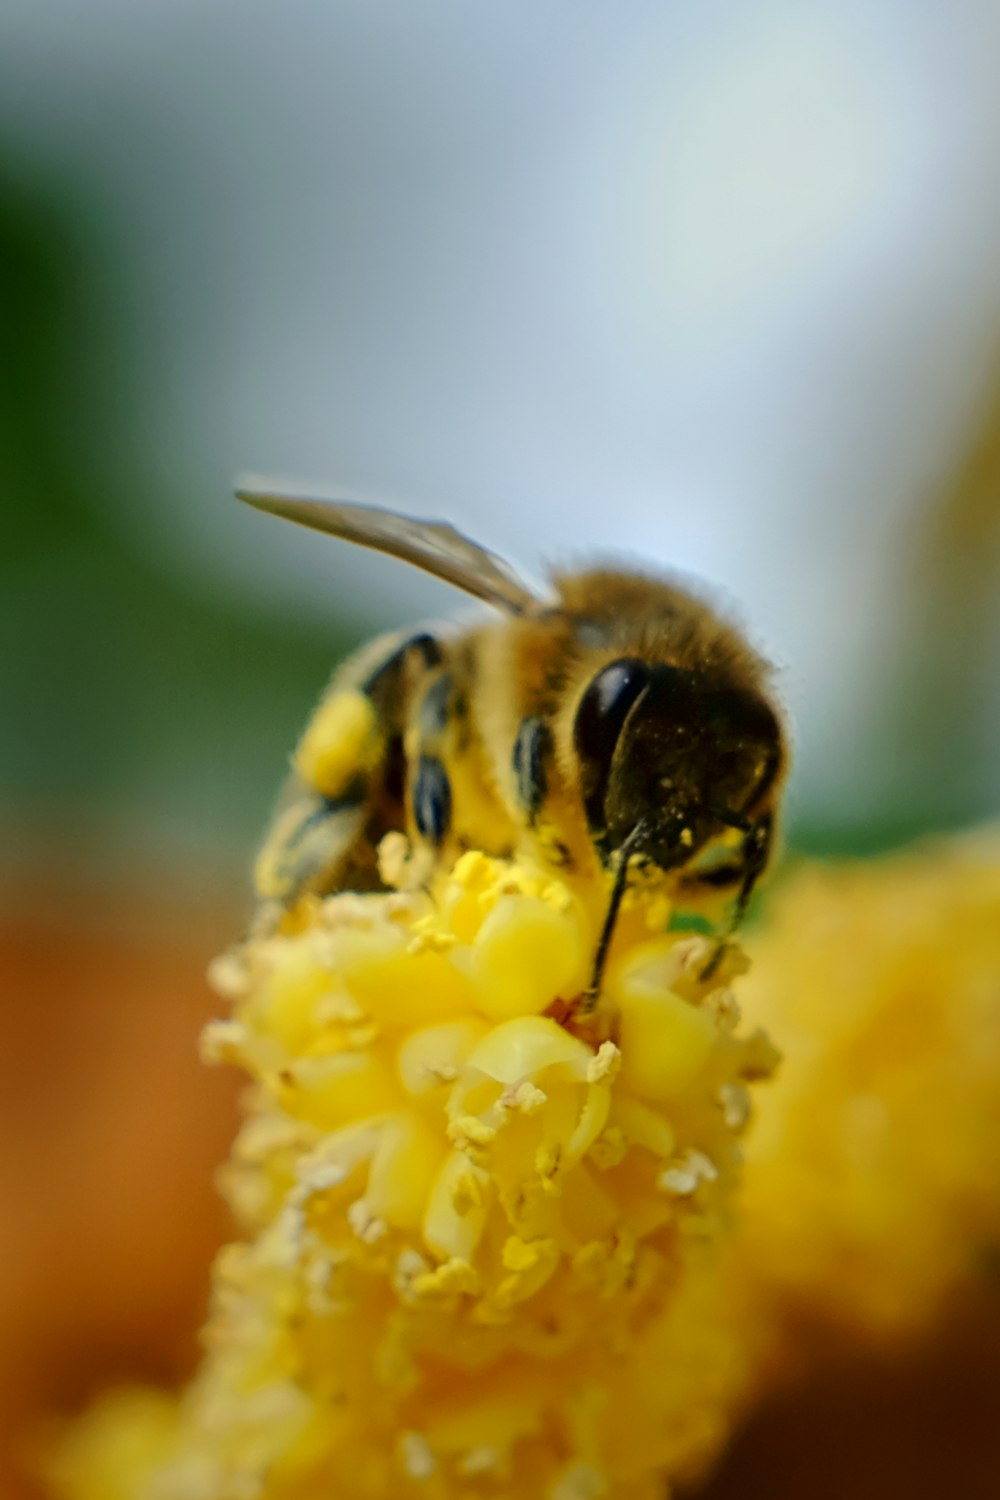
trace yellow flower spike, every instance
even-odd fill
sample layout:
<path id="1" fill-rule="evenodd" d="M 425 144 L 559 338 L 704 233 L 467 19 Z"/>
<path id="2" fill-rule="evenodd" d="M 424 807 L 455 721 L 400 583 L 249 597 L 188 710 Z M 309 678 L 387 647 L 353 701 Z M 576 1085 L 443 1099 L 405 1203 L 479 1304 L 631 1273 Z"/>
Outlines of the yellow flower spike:
<path id="1" fill-rule="evenodd" d="M 709 1013 L 667 991 L 656 991 L 650 988 L 620 984 L 614 993 L 621 1011 L 620 1037 L 623 1059 L 623 1074 L 625 1085 L 643 1098 L 668 1101 L 698 1085 L 719 1038 L 715 1021 Z"/>
<path id="2" fill-rule="evenodd" d="M 495 901 L 497 863 L 479 850 L 470 850 L 461 855 L 455 865 L 450 879 L 444 885 L 440 900 L 441 916 L 447 927 L 463 945 L 471 944 L 485 916 L 487 903 Z"/>
<path id="3" fill-rule="evenodd" d="M 361 1116 L 380 1114 L 397 1106 L 400 1098 L 387 1063 L 378 1055 L 369 1050 L 301 1060 L 290 1066 L 279 1075 L 277 1089 L 280 1104 L 290 1114 L 324 1130 L 333 1129 Z"/>
<path id="4" fill-rule="evenodd" d="M 564 1168 L 573 1165 L 586 1154 L 602 1131 L 607 1121 L 611 1104 L 611 1086 L 600 1084 L 591 1084 L 586 1091 L 585 1101 L 577 1122 L 565 1142 L 562 1155 Z"/>
<path id="5" fill-rule="evenodd" d="M 294 1051 L 303 1047 L 316 1036 L 318 1006 L 330 995 L 331 983 L 329 976 L 317 965 L 313 954 L 304 948 L 285 944 L 276 945 L 275 959 L 268 979 L 260 988 L 258 1003 L 264 1012 L 256 1029 L 273 1036 L 286 1051 Z"/>
<path id="6" fill-rule="evenodd" d="M 465 1018 L 415 1030 L 407 1036 L 400 1047 L 397 1062 L 400 1077 L 404 1087 L 413 1097 L 422 1097 L 454 1082 L 471 1051 L 488 1031 L 488 1023 L 478 1018 Z"/>
<path id="7" fill-rule="evenodd" d="M 442 1258 L 467 1260 L 475 1252 L 485 1228 L 492 1182 L 486 1171 L 467 1159 L 467 1155 L 459 1150 L 453 1150 L 439 1171 L 429 1192 L 422 1228 L 423 1241 L 427 1248 Z"/>
<path id="8" fill-rule="evenodd" d="M 581 1004 L 606 906 L 591 876 L 579 888 L 532 865 L 471 852 L 432 876 L 427 892 L 337 896 L 306 905 L 280 937 L 252 940 L 221 969 L 233 1014 L 213 1031 L 212 1052 L 250 1073 L 249 1115 L 224 1178 L 247 1238 L 220 1255 L 202 1369 L 175 1412 L 148 1481 L 103 1428 L 64 1473 L 62 1494 L 91 1500 L 79 1475 L 92 1470 L 117 1500 L 542 1500 L 651 1500 L 710 1452 L 726 1429 L 737 1361 L 724 1302 L 705 1293 L 737 1180 L 747 1085 L 774 1061 L 765 1044 L 737 1032 L 730 959 L 706 982 L 707 944 L 677 934 L 649 938 L 646 904 L 664 901 L 656 886 L 633 894 L 617 933 L 599 1008 Z"/>
<path id="9" fill-rule="evenodd" d="M 470 968 L 481 1011 L 494 1019 L 539 1013 L 551 1005 L 554 998 L 579 994 L 586 982 L 588 953 L 581 924 L 572 911 L 561 910 L 542 899 L 526 895 L 513 894 L 503 896 L 482 923 L 469 952 Z"/>
<path id="10" fill-rule="evenodd" d="M 386 921 L 374 930 L 337 929 L 330 937 L 329 962 L 361 1009 L 377 1020 L 415 1025 L 470 1013 L 473 993 L 468 982 L 446 955 L 421 942 L 417 951 L 409 951 L 408 933 L 397 925 Z"/>
<path id="11" fill-rule="evenodd" d="M 546 1069 L 559 1066 L 584 1078 L 593 1057 L 592 1050 L 548 1017 L 533 1016 L 507 1022 L 493 1029 L 473 1051 L 467 1060 L 469 1069 L 477 1070 L 507 1086 L 537 1075 Z"/>
<path id="12" fill-rule="evenodd" d="M 499 1308 L 512 1307 L 515 1303 L 523 1301 L 538 1291 L 555 1271 L 560 1261 L 560 1250 L 555 1241 L 548 1239 L 525 1241 L 517 1236 L 510 1236 L 504 1245 L 502 1255 L 503 1266 L 510 1274 L 500 1280 L 496 1293 L 496 1301 Z"/>
<path id="13" fill-rule="evenodd" d="M 430 1410 L 425 1432 L 432 1450 L 456 1460 L 460 1474 L 486 1480 L 510 1477 L 509 1451 L 514 1443 L 537 1429 L 543 1396 L 536 1377 L 522 1384 L 490 1381 L 482 1392 L 457 1393 Z M 455 1491 L 464 1497 L 470 1490 L 460 1489 Z M 485 1493 L 496 1489 L 491 1484 Z M 481 1493 L 477 1486 L 471 1494 Z"/>
<path id="14" fill-rule="evenodd" d="M 615 1100 L 613 1114 L 614 1126 L 618 1128 L 625 1142 L 644 1147 L 664 1159 L 673 1153 L 676 1143 L 676 1132 L 665 1117 L 638 1099 L 623 1096 Z"/>
<path id="15" fill-rule="evenodd" d="M 387 1122 L 372 1163 L 365 1199 L 373 1214 L 392 1228 L 417 1229 L 421 1222 L 426 1198 L 445 1153 L 445 1144 L 431 1126 L 414 1113 L 404 1113 Z"/>

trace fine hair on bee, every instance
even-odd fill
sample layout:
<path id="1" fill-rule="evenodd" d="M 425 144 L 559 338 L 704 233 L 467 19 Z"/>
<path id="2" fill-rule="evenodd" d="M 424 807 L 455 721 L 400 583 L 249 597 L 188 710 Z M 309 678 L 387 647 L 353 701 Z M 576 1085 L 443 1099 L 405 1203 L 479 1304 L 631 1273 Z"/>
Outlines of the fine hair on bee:
<path id="1" fill-rule="evenodd" d="M 530 840 L 537 853 L 558 866 L 608 871 L 612 883 L 584 1009 L 595 1004 L 620 905 L 634 872 L 668 877 L 677 899 L 694 907 L 712 895 L 730 898 L 730 914 L 705 973 L 714 970 L 770 858 L 787 755 L 785 730 L 772 693 L 769 666 L 712 607 L 675 581 L 608 566 L 552 574 L 548 595 L 527 586 L 506 563 L 444 522 L 418 521 L 371 505 L 289 496 L 264 483 L 246 482 L 237 497 L 261 510 L 408 561 L 491 605 L 498 615 L 449 632 L 422 630 L 382 636 L 357 651 L 335 673 L 304 733 L 256 868 L 257 930 L 272 930 L 306 893 L 381 889 L 376 850 L 387 832 L 404 831 L 414 849 L 445 860 L 472 846 L 505 857 Z"/>

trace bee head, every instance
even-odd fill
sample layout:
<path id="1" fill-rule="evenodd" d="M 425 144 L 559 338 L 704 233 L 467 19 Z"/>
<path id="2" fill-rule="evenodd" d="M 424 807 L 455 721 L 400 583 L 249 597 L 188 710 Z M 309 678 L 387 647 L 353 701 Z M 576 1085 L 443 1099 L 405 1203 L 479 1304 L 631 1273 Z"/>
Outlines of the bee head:
<path id="1" fill-rule="evenodd" d="M 742 827 L 773 781 L 781 762 L 781 731 L 773 711 L 759 694 L 748 688 L 710 680 L 690 669 L 625 657 L 606 666 L 591 680 L 580 699 L 574 722 L 574 737 L 588 822 L 597 846 L 606 858 L 623 845 L 641 823 L 647 829 L 637 850 L 665 870 L 684 865 L 707 841 L 727 827 Z"/>

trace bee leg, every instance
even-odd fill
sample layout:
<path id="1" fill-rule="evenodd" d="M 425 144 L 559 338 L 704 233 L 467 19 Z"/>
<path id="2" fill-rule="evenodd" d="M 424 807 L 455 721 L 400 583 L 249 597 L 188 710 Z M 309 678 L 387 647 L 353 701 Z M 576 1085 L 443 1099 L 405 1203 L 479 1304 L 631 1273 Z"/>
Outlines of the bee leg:
<path id="1" fill-rule="evenodd" d="M 770 812 L 759 818 L 748 833 L 743 843 L 744 867 L 743 878 L 734 908 L 733 929 L 742 922 L 754 887 L 767 865 L 770 855 L 774 831 L 774 819 Z"/>
<path id="2" fill-rule="evenodd" d="M 640 823 L 620 847 L 615 877 L 608 906 L 595 955 L 591 981 L 584 995 L 583 1006 L 584 1014 L 593 1011 L 599 997 L 603 973 L 621 904 L 627 888 L 630 858 L 647 831 L 645 823 Z"/>
<path id="3" fill-rule="evenodd" d="M 765 813 L 748 829 L 741 846 L 738 859 L 696 878 L 692 883 L 719 887 L 739 881 L 739 887 L 726 936 L 720 939 L 714 952 L 701 976 L 703 980 L 710 979 L 717 969 L 731 937 L 744 918 L 754 887 L 767 865 L 773 840 L 774 822 L 772 813 Z"/>
<path id="4" fill-rule="evenodd" d="M 305 729 L 293 758 L 293 771 L 283 791 L 255 867 L 254 882 L 259 904 L 253 927 L 256 932 L 274 931 L 284 914 L 309 890 L 324 893 L 338 889 L 371 890 L 380 889 L 375 846 L 383 833 L 402 824 L 404 767 L 401 720 L 411 682 L 441 662 L 442 649 L 432 635 L 422 633 L 401 639 L 397 634 L 382 638 L 361 649 L 339 669 Z"/>
<path id="5" fill-rule="evenodd" d="M 256 934 L 273 931 L 285 911 L 356 843 L 362 832 L 366 816 L 364 788 L 360 787 L 336 800 L 312 793 L 305 793 L 282 811 L 256 863 L 254 878 L 260 903 L 253 926 Z"/>

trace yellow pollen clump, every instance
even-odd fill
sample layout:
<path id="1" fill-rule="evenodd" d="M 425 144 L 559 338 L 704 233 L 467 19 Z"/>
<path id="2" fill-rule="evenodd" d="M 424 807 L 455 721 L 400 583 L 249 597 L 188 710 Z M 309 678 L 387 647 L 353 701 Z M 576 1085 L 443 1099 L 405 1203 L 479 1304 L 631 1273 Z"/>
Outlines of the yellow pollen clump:
<path id="1" fill-rule="evenodd" d="M 224 1179 L 243 1237 L 218 1256 L 202 1368 L 180 1402 L 138 1401 L 131 1443 L 114 1445 L 115 1419 L 100 1407 L 64 1448 L 59 1491 L 70 1500 L 586 1500 L 659 1500 L 670 1477 L 691 1471 L 721 1441 L 738 1362 L 715 1286 L 715 1255 L 738 1179 L 748 1086 L 775 1062 L 758 1035 L 739 1033 L 729 987 L 740 962 L 733 953 L 706 979 L 711 944 L 676 933 L 650 937 L 639 898 L 619 930 L 598 1005 L 585 1000 L 604 902 L 545 871 L 471 851 L 422 890 L 316 900 L 278 935 L 253 939 L 218 966 L 233 1014 L 212 1026 L 209 1054 L 239 1064 L 253 1079 L 247 1116 Z"/>
<path id="2" fill-rule="evenodd" d="M 334 798 L 343 795 L 351 781 L 368 770 L 378 752 L 380 733 L 376 709 L 369 696 L 359 691 L 332 693 L 320 705 L 307 727 L 293 757 L 293 765 L 305 782 L 325 796 Z"/>

